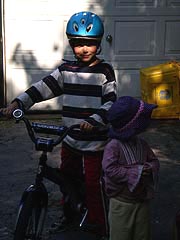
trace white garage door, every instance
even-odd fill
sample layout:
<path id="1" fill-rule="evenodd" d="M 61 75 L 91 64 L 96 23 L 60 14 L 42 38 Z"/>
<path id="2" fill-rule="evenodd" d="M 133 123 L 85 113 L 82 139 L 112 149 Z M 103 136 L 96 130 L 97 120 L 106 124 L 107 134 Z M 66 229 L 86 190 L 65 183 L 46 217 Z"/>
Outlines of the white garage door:
<path id="1" fill-rule="evenodd" d="M 118 95 L 129 95 L 140 98 L 141 94 L 140 90 L 139 69 L 145 67 L 172 60 L 180 60 L 180 0 L 93 0 L 91 1 L 77 0 L 6 0 L 4 3 L 4 40 L 6 95 L 7 103 L 33 83 L 39 80 L 56 67 L 60 63 L 62 58 L 69 59 L 73 58 L 72 52 L 69 46 L 66 38 L 65 31 L 67 21 L 72 14 L 84 10 L 88 10 L 97 13 L 102 17 L 105 27 L 105 33 L 102 45 L 103 49 L 101 57 L 111 63 L 114 67 L 118 84 Z M 36 105 L 35 109 L 60 109 L 59 98 Z"/>

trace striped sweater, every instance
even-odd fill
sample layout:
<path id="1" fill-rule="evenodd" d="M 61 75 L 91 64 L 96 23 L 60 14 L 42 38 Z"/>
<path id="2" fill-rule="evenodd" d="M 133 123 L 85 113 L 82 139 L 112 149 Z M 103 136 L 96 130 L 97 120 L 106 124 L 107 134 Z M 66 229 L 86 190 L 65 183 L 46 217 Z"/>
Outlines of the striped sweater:
<path id="1" fill-rule="evenodd" d="M 24 107 L 26 110 L 36 103 L 62 95 L 62 120 L 64 125 L 68 126 L 79 123 L 84 119 L 95 126 L 106 123 L 106 113 L 116 99 L 116 84 L 114 71 L 110 65 L 102 61 L 94 66 L 79 66 L 76 61 L 68 61 L 61 65 L 48 76 L 37 82 L 19 96 L 16 99 L 22 102 Z M 67 136 L 64 141 L 73 148 L 84 151 L 99 151 L 103 149 L 107 139 L 96 135 L 95 138 L 88 139 L 78 131 L 76 134 Z"/>

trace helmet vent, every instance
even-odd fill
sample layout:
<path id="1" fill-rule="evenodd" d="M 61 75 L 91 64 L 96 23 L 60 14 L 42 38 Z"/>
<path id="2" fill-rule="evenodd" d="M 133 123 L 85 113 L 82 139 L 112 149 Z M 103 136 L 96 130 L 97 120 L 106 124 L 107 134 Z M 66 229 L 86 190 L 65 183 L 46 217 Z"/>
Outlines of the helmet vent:
<path id="1" fill-rule="evenodd" d="M 78 28 L 79 29 L 77 24 L 75 23 L 74 22 L 73 27 L 74 31 L 77 32 L 78 32 Z"/>
<path id="2" fill-rule="evenodd" d="M 81 19 L 81 23 L 84 24 L 85 24 L 85 19 Z"/>
<path id="3" fill-rule="evenodd" d="M 87 32 L 90 32 L 93 26 L 93 24 L 89 24 L 86 29 Z"/>

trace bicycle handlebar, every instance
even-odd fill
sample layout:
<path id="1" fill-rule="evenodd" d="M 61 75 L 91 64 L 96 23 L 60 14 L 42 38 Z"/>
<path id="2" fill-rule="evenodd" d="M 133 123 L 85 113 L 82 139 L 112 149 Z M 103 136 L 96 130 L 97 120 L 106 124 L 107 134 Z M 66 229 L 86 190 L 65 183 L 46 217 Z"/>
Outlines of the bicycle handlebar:
<path id="1" fill-rule="evenodd" d="M 30 123 L 30 122 L 24 115 L 23 111 L 20 109 L 16 109 L 13 113 L 13 117 L 15 118 L 16 122 L 18 122 L 22 120 L 25 124 L 29 135 L 34 144 L 35 142 L 36 150 L 39 150 L 52 151 L 53 147 L 57 145 L 62 142 L 62 141 L 72 129 L 78 128 L 79 130 L 80 126 L 79 124 L 73 125 L 70 127 L 69 128 L 65 126 L 58 126 L 41 123 L 36 123 L 34 122 Z M 35 133 L 44 133 L 53 135 L 57 135 L 59 136 L 56 140 L 49 138 L 41 137 L 37 137 L 36 138 Z"/>
<path id="2" fill-rule="evenodd" d="M 58 136 L 62 135 L 63 132 L 67 129 L 68 129 L 67 127 L 63 126 L 50 125 L 42 123 L 38 123 L 32 122 L 32 127 L 36 133 L 44 133 L 54 135 L 58 135 Z"/>
<path id="3" fill-rule="evenodd" d="M 80 130 L 80 124 L 76 124 L 69 127 L 63 126 L 49 125 L 49 124 L 30 122 L 24 115 L 23 111 L 20 109 L 16 109 L 13 113 L 13 117 L 15 118 L 16 122 L 23 120 L 26 126 L 29 135 L 36 147 L 36 150 L 48 151 L 51 152 L 54 146 L 55 146 L 61 143 L 64 138 L 68 135 L 68 133 L 74 129 L 76 129 Z M 40 138 L 35 136 L 35 133 L 44 133 L 52 135 L 56 135 L 60 136 L 55 140 L 50 138 Z M 102 134 L 106 134 L 108 129 L 107 127 L 94 127 L 92 131 L 94 132 L 92 133 Z"/>

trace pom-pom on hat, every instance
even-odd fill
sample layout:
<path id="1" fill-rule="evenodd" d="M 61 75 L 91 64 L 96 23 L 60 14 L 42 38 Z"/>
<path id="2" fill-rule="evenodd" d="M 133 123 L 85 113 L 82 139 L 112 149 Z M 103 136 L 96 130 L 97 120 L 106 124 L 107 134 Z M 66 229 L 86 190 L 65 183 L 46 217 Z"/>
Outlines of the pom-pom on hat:
<path id="1" fill-rule="evenodd" d="M 153 104 L 149 104 L 144 102 L 141 100 L 136 99 L 130 96 L 122 96 L 115 102 L 113 104 L 109 110 L 107 114 L 107 118 L 110 123 L 111 123 L 112 127 L 110 128 L 109 135 L 110 138 L 114 138 L 122 140 L 126 140 L 144 131 L 149 125 L 151 120 L 151 116 L 153 109 L 157 107 L 157 105 Z"/>

